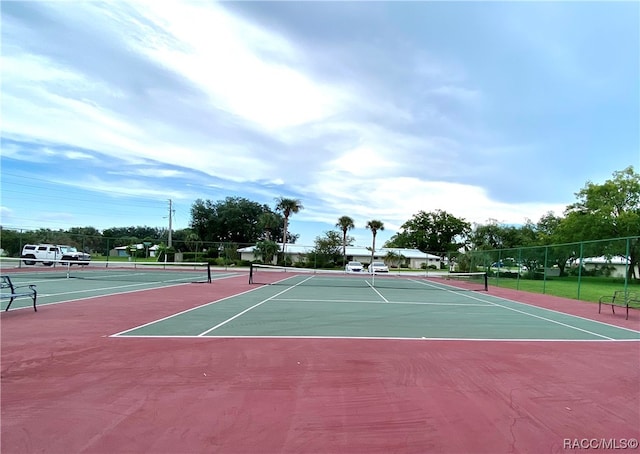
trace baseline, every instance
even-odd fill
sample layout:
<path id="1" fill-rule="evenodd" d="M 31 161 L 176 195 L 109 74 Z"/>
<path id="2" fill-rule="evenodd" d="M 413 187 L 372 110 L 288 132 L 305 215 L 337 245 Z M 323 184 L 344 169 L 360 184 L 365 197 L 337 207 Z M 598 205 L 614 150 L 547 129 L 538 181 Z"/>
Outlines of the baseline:
<path id="1" fill-rule="evenodd" d="M 565 317 L 578 319 L 586 322 L 631 332 L 640 336 L 640 331 L 633 330 L 628 328 L 621 327 L 575 315 L 566 313 L 551 309 L 544 308 L 521 302 L 510 300 L 502 297 L 491 295 L 483 295 L 485 299 L 464 293 L 460 293 L 462 297 L 471 299 L 489 304 L 498 307 L 525 315 L 543 320 L 552 323 L 561 325 L 571 329 L 580 331 L 610 340 L 616 340 L 612 338 L 570 324 L 562 322 L 528 312 L 527 311 L 514 308 L 489 300 L 494 299 L 519 305 L 525 308 L 530 309 L 544 313 L 553 313 Z M 430 283 L 420 282 L 422 285 L 431 286 Z M 457 295 L 459 293 L 451 290 L 446 290 Z M 432 286 L 436 287 L 440 290 L 439 286 Z"/>

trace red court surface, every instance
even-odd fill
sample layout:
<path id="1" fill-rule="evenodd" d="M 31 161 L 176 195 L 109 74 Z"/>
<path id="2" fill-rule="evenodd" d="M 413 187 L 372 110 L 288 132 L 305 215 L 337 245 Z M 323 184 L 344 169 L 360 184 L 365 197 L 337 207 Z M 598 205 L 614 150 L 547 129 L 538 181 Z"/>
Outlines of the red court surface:
<path id="1" fill-rule="evenodd" d="M 198 284 L 40 307 L 37 313 L 27 309 L 2 313 L 1 414 L 1 453 L 456 453 L 504 453 L 605 452 L 597 449 L 565 449 L 577 440 L 603 439 L 608 443 L 640 438 L 640 342 L 516 342 L 326 339 L 112 338 L 111 334 L 250 288 L 244 276 L 210 284 Z M 597 314 L 597 305 L 525 294 L 510 290 L 492 289 L 490 293 L 551 308 L 635 329 L 640 325 L 638 310 L 626 322 L 623 315 Z"/>

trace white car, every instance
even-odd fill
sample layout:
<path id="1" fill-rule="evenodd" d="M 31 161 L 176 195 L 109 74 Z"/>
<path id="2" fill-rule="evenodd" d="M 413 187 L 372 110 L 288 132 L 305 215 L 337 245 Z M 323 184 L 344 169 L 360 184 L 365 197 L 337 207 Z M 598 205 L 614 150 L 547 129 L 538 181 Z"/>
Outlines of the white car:
<path id="1" fill-rule="evenodd" d="M 21 257 L 26 265 L 34 265 L 38 262 L 42 263 L 46 266 L 52 266 L 55 260 L 68 260 L 72 263 L 87 264 L 81 262 L 87 262 L 92 258 L 89 254 L 79 251 L 74 247 L 66 245 L 42 244 L 26 244 L 23 248 Z M 62 264 L 65 265 L 64 261 Z"/>
<path id="2" fill-rule="evenodd" d="M 373 261 L 369 266 L 368 269 L 369 273 L 373 274 L 374 273 L 388 273 L 389 271 L 388 267 L 386 266 L 384 262 L 377 261 Z"/>
<path id="3" fill-rule="evenodd" d="M 345 271 L 348 273 L 358 273 L 363 271 L 363 266 L 360 262 L 356 261 L 349 261 L 345 267 Z"/>

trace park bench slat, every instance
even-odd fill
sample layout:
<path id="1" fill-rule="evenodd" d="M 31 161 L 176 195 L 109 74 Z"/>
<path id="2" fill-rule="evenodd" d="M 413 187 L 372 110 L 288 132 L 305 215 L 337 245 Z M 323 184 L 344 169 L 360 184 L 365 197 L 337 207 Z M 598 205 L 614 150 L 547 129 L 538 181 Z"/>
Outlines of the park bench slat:
<path id="1" fill-rule="evenodd" d="M 615 306 L 626 308 L 626 319 L 628 320 L 630 308 L 635 309 L 640 308 L 640 296 L 636 292 L 632 292 L 621 290 L 615 291 L 613 295 L 606 295 L 599 298 L 599 312 L 600 314 L 602 305 L 610 305 L 614 314 L 615 314 Z"/>
<path id="2" fill-rule="evenodd" d="M 2 275 L 0 278 L 0 288 L 2 291 L 0 294 L 0 298 L 5 299 L 10 299 L 9 303 L 4 311 L 8 311 L 15 298 L 28 297 L 32 298 L 34 311 L 37 311 L 36 303 L 37 299 L 37 292 L 35 284 L 17 285 L 12 282 L 10 276 L 6 275 Z"/>

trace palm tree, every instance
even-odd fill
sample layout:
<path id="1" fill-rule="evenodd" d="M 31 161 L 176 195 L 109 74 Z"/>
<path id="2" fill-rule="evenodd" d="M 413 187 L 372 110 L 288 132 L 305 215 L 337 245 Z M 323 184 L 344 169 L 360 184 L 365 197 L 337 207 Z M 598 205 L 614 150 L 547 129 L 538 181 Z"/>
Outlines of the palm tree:
<path id="1" fill-rule="evenodd" d="M 273 230 L 277 229 L 279 224 L 280 220 L 279 216 L 272 212 L 263 212 L 259 217 L 258 221 L 259 227 L 263 232 L 264 236 L 266 240 L 271 241 L 273 234 Z"/>
<path id="2" fill-rule="evenodd" d="M 376 220 L 371 220 L 367 222 L 366 227 L 367 229 L 371 230 L 373 237 L 372 247 L 371 262 L 373 262 L 375 253 L 375 243 L 377 232 L 380 231 L 384 230 L 384 225 L 382 221 Z"/>
<path id="3" fill-rule="evenodd" d="M 355 227 L 354 222 L 352 218 L 348 216 L 341 216 L 338 220 L 336 226 L 340 228 L 343 234 L 343 267 L 346 263 L 346 250 L 347 236 L 347 232 Z"/>
<path id="4" fill-rule="evenodd" d="M 406 257 L 402 254 L 400 252 L 388 251 L 385 257 L 385 262 L 387 262 L 393 266 L 397 266 L 399 267 L 406 262 Z"/>
<path id="5" fill-rule="evenodd" d="M 304 208 L 300 200 L 296 199 L 291 199 L 282 197 L 276 198 L 276 210 L 282 212 L 284 219 L 283 245 L 282 248 L 283 255 L 283 259 L 286 265 L 286 246 L 288 230 L 288 221 L 291 214 L 297 213 Z"/>

